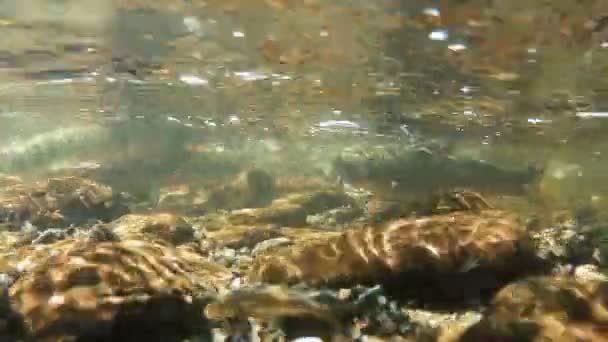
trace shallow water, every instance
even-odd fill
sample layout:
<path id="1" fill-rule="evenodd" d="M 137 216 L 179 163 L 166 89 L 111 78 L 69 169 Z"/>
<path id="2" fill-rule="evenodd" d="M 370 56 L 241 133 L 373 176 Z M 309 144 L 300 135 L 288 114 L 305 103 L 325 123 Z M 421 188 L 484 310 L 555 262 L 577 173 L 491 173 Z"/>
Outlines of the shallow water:
<path id="1" fill-rule="evenodd" d="M 385 286 L 389 300 L 395 296 L 395 280 L 377 276 L 384 272 L 432 279 L 407 261 L 419 258 L 403 241 L 416 241 L 445 265 L 422 259 L 423 269 L 479 271 L 494 291 L 523 277 L 495 271 L 484 248 L 498 250 L 489 241 L 521 238 L 503 214 L 484 214 L 486 209 L 514 213 L 535 235 L 563 229 L 568 238 L 547 249 L 554 254 L 554 269 L 594 264 L 602 270 L 608 189 L 606 68 L 608 51 L 607 6 L 604 1 L 452 1 L 206 0 L 166 2 L 81 0 L 0 0 L 0 7 L 0 161 L 0 273 L 13 290 L 9 296 L 34 335 L 42 333 L 54 311 L 34 317 L 18 291 L 32 291 L 24 281 L 31 273 L 23 263 L 50 267 L 32 250 L 72 250 L 72 243 L 93 240 L 102 225 L 121 240 L 152 241 L 193 248 L 185 259 L 201 267 L 198 261 L 217 264 L 218 288 L 211 298 L 228 293 L 202 323 L 227 324 L 222 318 L 231 305 L 254 317 L 265 316 L 245 304 L 251 300 L 265 302 L 272 317 L 318 315 L 334 329 L 338 323 L 326 317 L 337 314 L 311 292 L 327 287 L 364 294 L 349 301 L 363 301 L 369 293 L 355 287 L 354 274 L 367 286 Z M 298 279 L 310 288 L 246 292 L 253 279 L 269 284 L 279 279 Z M 346 250 L 342 263 L 328 263 L 305 247 L 310 243 L 322 254 Z M 131 301 L 140 283 L 114 287 L 112 295 Z M 405 232 L 415 219 L 430 220 L 428 234 Z M 482 297 L 463 300 L 482 304 L 453 309 L 464 316 L 489 303 Z M 457 234 L 488 225 L 488 236 L 464 238 Z M 175 339 L 206 338 L 201 332 L 175 329 Z M 462 213 L 452 217 L 454 233 L 447 223 L 451 210 L 478 213 L 478 221 Z M 421 316 L 401 300 L 398 311 L 411 318 Z M 54 284 L 56 294 L 67 301 L 70 286 Z M 0 309 L 0 336 L 17 337 L 16 330 L 3 330 L 4 318 Z M 162 260 L 172 253 L 156 248 L 149 258 Z M 182 277 L 182 264 L 164 274 L 170 279 Z M 366 331 L 380 339 L 406 332 L 381 334 L 378 327 Z M 147 292 L 180 287 L 169 283 L 148 288 Z M 100 253 L 120 253 L 126 246 L 102 248 Z M 451 233 L 465 252 L 452 252 Z M 387 255 L 389 248 L 402 248 L 405 256 Z M 86 331 L 56 333 L 91 338 Z M 586 242 L 585 248 L 571 247 L 576 239 Z M 329 284 L 319 284 L 325 266 Z M 116 340 L 124 330 L 109 328 Z M 191 288 L 209 287 L 196 279 Z M 551 245 L 534 235 L 536 245 Z M 376 245 L 378 238 L 396 245 Z M 197 292 L 184 284 L 190 297 Z M 144 247 L 133 255 L 148 255 Z M 151 220 L 129 217 L 128 212 Z M 488 217 L 501 217 L 498 225 Z"/>

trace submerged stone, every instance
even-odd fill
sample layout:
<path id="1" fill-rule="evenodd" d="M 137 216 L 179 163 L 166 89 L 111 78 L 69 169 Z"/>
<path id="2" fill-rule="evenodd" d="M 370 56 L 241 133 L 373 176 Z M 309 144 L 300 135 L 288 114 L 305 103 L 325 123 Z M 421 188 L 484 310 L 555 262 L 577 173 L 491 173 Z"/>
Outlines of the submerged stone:
<path id="1" fill-rule="evenodd" d="M 244 171 L 237 175 L 233 181 L 223 185 L 218 186 L 212 190 L 205 205 L 208 209 L 233 209 L 262 207 L 267 205 L 276 197 L 275 181 L 273 177 L 265 171 L 258 169 Z"/>
<path id="2" fill-rule="evenodd" d="M 181 217 L 171 214 L 164 213 L 145 215 L 136 215 L 132 214 L 123 216 L 110 224 L 113 226 L 112 232 L 116 234 L 122 239 L 158 239 L 176 245 L 194 241 L 195 237 L 195 230 L 188 222 Z"/>
<path id="3" fill-rule="evenodd" d="M 30 186 L 19 183 L 0 189 L 0 221 L 14 228 L 20 228 L 24 223 L 28 222 L 41 228 L 60 227 L 83 224 L 92 221 L 110 221 L 129 212 L 126 194 L 116 193 L 109 187 L 84 178 L 74 177 L 64 177 L 62 178 L 52 178 L 46 181 L 35 183 Z"/>
<path id="4" fill-rule="evenodd" d="M 557 342 L 608 341 L 608 331 L 606 327 L 608 323 L 608 282 L 601 280 L 583 280 L 567 276 L 544 276 L 542 277 L 532 277 L 509 285 L 498 292 L 486 316 L 479 322 L 458 332 L 446 333 L 440 342 L 497 341 L 553 341 Z"/>
<path id="5" fill-rule="evenodd" d="M 307 216 L 316 214 L 340 207 L 353 205 L 353 202 L 348 195 L 340 191 L 330 190 L 322 190 L 306 193 L 297 193 L 274 200 L 268 207 L 251 209 L 234 210 L 228 219 L 234 224 L 260 224 L 262 223 L 275 224 L 283 226 L 303 226 L 307 225 Z"/>
<path id="6" fill-rule="evenodd" d="M 415 298 L 423 298 L 429 296 L 444 296 L 448 298 L 477 297 L 481 294 L 501 286 L 518 275 L 533 271 L 537 260 L 527 232 L 513 213 L 497 210 L 484 210 L 478 213 L 460 212 L 417 219 L 402 219 L 383 226 L 348 230 L 338 235 L 332 234 L 325 239 L 311 242 L 301 241 L 291 246 L 276 249 L 258 256 L 249 275 L 250 281 L 292 284 L 302 282 L 313 285 L 328 285 L 367 283 L 383 283 L 401 295 L 408 294 Z"/>
<path id="7" fill-rule="evenodd" d="M 193 334 L 205 333 L 208 324 L 202 314 L 206 295 L 215 293 L 216 287 L 229 281 L 230 272 L 205 260 L 189 249 L 176 249 L 162 244 L 131 240 L 119 242 L 83 243 L 75 241 L 63 241 L 61 245 L 55 246 L 55 252 L 38 262 L 12 285 L 10 292 L 16 311 L 24 317 L 30 335 L 36 340 L 85 340 L 108 341 L 149 340 L 178 341 Z"/>

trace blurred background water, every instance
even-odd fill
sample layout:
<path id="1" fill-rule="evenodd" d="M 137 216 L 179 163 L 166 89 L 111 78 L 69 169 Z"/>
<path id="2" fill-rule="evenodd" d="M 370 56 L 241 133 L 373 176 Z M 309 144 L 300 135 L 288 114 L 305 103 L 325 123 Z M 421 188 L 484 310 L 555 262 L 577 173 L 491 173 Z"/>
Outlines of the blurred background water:
<path id="1" fill-rule="evenodd" d="M 346 1 L 326 0 L 176 0 L 171 2 L 87 0 L 1 0 L 0 9 L 0 170 L 31 179 L 69 170 L 110 169 L 104 179 L 138 193 L 153 192 L 169 180 L 186 182 L 192 175 L 221 174 L 238 169 L 237 163 L 250 163 L 282 173 L 330 174 L 331 162 L 343 149 L 417 145 L 434 146 L 456 157 L 485 161 L 501 167 L 523 168 L 533 164 L 543 166 L 542 195 L 555 208 L 582 205 L 606 206 L 607 129 L 608 5 L 604 0 L 510 1 L 461 0 L 417 1 L 373 0 Z"/>

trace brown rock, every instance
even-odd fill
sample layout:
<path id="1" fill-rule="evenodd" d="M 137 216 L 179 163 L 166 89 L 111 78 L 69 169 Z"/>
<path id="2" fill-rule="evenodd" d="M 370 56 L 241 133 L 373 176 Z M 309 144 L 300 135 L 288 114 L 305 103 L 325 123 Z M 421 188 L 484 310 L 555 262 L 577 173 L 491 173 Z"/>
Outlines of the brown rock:
<path id="1" fill-rule="evenodd" d="M 339 207 L 353 204 L 350 198 L 345 193 L 338 191 L 328 190 L 326 191 L 318 191 L 306 193 L 293 194 L 273 201 L 268 207 L 253 209 L 246 209 L 234 211 L 229 218 L 230 222 L 237 224 L 249 224 L 270 223 L 285 226 L 303 226 L 307 224 L 306 220 L 307 216 L 315 214 Z"/>
<path id="2" fill-rule="evenodd" d="M 263 170 L 257 169 L 252 169 L 241 173 L 231 182 L 227 184 L 215 187 L 211 192 L 205 206 L 209 209 L 228 209 L 251 208 L 262 207 L 269 204 L 275 196 L 275 191 L 274 178 Z"/>
<path id="3" fill-rule="evenodd" d="M 0 189 L 0 222 L 5 222 L 13 227 L 20 227 L 25 221 L 29 221 L 34 225 L 41 227 L 64 227 L 73 224 L 81 224 L 91 220 L 110 221 L 128 212 L 125 195 L 114 193 L 111 188 L 83 178 L 75 177 L 65 177 L 61 178 L 54 178 L 28 186 L 19 183 Z"/>
<path id="4" fill-rule="evenodd" d="M 282 248 L 256 258 L 254 266 L 249 275 L 250 280 L 275 283 L 342 284 L 381 282 L 388 286 L 395 285 L 401 295 L 408 289 L 416 292 L 418 298 L 426 293 L 447 295 L 459 298 L 468 295 L 479 296 L 480 292 L 496 288 L 516 275 L 532 269 L 535 261 L 527 233 L 512 213 L 496 210 L 485 210 L 478 213 L 462 212 L 433 216 L 421 219 L 399 220 L 385 226 L 348 230 L 337 236 L 330 234 L 325 240 L 308 243 L 301 241 L 292 247 Z"/>
<path id="5" fill-rule="evenodd" d="M 608 321 L 608 285 L 607 281 L 589 280 L 584 282 L 567 276 L 558 276 L 546 277 L 532 277 L 512 284 L 504 288 L 497 294 L 489 311 L 484 319 L 460 333 L 444 337 L 439 341 L 535 341 L 569 342 L 582 341 L 608 341 L 608 332 L 606 328 Z"/>
<path id="6" fill-rule="evenodd" d="M 75 339 L 94 340 L 158 340 L 175 341 L 206 329 L 206 323 L 201 313 L 202 307 L 201 298 L 207 293 L 215 293 L 215 287 L 227 282 L 231 274 L 227 270 L 209 263 L 189 249 L 175 249 L 162 244 L 131 240 L 119 242 L 105 242 L 94 244 L 63 241 L 54 248 L 55 253 L 35 264 L 32 270 L 17 280 L 9 290 L 17 311 L 23 316 L 32 335 L 37 341 Z"/>
<path id="7" fill-rule="evenodd" d="M 138 239 L 136 238 L 159 239 L 168 242 L 174 245 L 179 245 L 185 243 L 194 241 L 195 237 L 195 230 L 187 221 L 180 217 L 172 214 L 163 213 L 148 215 L 126 215 L 113 222 L 113 232 L 117 234 L 121 239 Z"/>

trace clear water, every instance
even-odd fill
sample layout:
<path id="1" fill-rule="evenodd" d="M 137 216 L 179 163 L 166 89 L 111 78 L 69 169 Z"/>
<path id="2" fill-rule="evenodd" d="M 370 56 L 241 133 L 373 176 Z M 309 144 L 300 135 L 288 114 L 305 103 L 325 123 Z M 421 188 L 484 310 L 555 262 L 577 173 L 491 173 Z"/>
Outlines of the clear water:
<path id="1" fill-rule="evenodd" d="M 509 170 L 525 170 L 533 164 L 544 170 L 531 197 L 541 200 L 546 215 L 590 205 L 604 213 L 608 206 L 608 142 L 605 138 L 608 127 L 608 30 L 604 20 L 608 10 L 606 1 L 467 1 L 311 0 L 305 1 L 271 0 L 114 1 L 98 0 L 1 0 L 0 9 L 0 173 L 18 176 L 29 182 L 67 174 L 86 174 L 135 196 L 140 205 L 154 209 L 165 192 L 184 185 L 227 182 L 241 171 L 255 166 L 280 177 L 338 180 L 334 160 L 347 152 L 389 150 L 415 147 Z M 420 171 L 418 185 L 451 184 L 449 179 L 436 179 Z M 378 172 L 382 181 L 390 183 L 398 172 Z M 489 185 L 490 197 L 505 184 Z M 390 190 L 369 186 L 381 196 Z M 360 184 L 374 183 L 360 174 Z"/>
<path id="2" fill-rule="evenodd" d="M 3 169 L 20 174 L 42 174 L 50 169 L 87 161 L 102 163 L 140 158 L 149 162 L 170 163 L 172 154 L 188 145 L 217 144 L 269 149 L 287 164 L 293 155 L 286 151 L 301 145 L 321 150 L 315 159 L 332 159 L 330 147 L 377 141 L 379 135 L 391 136 L 403 145 L 414 141 L 438 141 L 449 146 L 452 154 L 508 165 L 538 162 L 550 166 L 553 173 L 564 174 L 561 168 L 581 170 L 556 181 L 561 194 L 554 200 L 600 198 L 605 190 L 603 175 L 604 80 L 606 33 L 597 13 L 603 13 L 601 1 L 589 7 L 566 1 L 544 6 L 517 1 L 491 7 L 482 2 L 422 1 L 410 4 L 388 1 L 332 2 L 246 1 L 178 1 L 168 5 L 150 5 L 145 2 L 65 1 L 6 1 L 1 4 L 4 38 L 2 44 L 1 134 Z M 118 148 L 107 155 L 103 151 L 107 143 Z"/>

